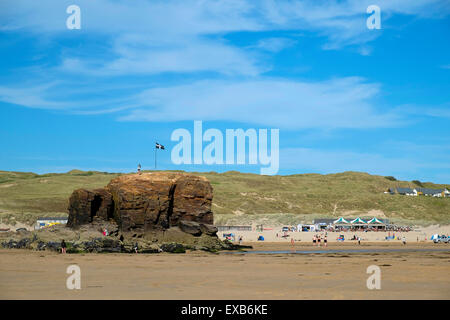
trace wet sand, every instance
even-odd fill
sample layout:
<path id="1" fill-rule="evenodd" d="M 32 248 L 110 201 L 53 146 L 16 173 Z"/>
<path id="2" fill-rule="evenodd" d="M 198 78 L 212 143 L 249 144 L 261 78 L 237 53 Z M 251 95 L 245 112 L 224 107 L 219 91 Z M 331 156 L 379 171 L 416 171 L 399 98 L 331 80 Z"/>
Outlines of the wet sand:
<path id="1" fill-rule="evenodd" d="M 449 249 L 445 251 L 414 251 L 358 253 L 278 254 L 212 254 L 200 252 L 190 252 L 186 254 L 91 254 L 62 255 L 56 253 L 21 250 L 0 250 L 0 299 L 236 299 L 240 300 L 257 299 L 450 299 L 450 247 L 443 244 L 421 243 L 404 247 L 396 243 L 367 243 L 360 246 L 351 243 L 337 244 L 319 250 L 346 249 L 374 249 L 378 248 L 409 249 Z M 76 263 L 81 269 L 81 290 L 67 290 L 66 285 L 66 267 Z M 365 271 L 370 264 L 381 267 L 381 290 L 368 290 L 365 284 L 369 275 Z M 254 250 L 290 250 L 290 244 L 276 243 L 252 243 Z M 295 250 L 307 250 L 318 249 L 311 245 L 296 245 Z"/>

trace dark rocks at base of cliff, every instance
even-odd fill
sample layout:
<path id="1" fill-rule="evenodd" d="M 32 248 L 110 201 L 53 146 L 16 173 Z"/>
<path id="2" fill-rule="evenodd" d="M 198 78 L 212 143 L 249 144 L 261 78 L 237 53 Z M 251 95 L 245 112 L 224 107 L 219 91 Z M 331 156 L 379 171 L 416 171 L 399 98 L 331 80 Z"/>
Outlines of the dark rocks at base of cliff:
<path id="1" fill-rule="evenodd" d="M 24 234 L 16 233 L 2 234 L 0 238 L 0 248 L 11 249 L 27 249 L 31 250 L 61 252 L 61 240 L 64 239 L 67 246 L 66 250 L 68 254 L 83 253 L 135 253 L 137 248 L 138 253 L 159 253 L 163 252 L 174 253 L 181 253 L 198 250 L 210 252 L 216 252 L 224 250 L 237 250 L 249 247 L 235 245 L 227 241 L 221 241 L 215 236 L 210 236 L 203 232 L 200 236 L 193 235 L 182 231 L 179 227 L 175 227 L 165 230 L 156 230 L 144 234 L 126 233 L 118 233 L 115 235 L 103 236 L 101 231 L 106 224 L 95 224 L 86 225 L 76 229 L 71 229 L 58 225 Z M 110 227 L 115 226 L 112 223 Z"/>

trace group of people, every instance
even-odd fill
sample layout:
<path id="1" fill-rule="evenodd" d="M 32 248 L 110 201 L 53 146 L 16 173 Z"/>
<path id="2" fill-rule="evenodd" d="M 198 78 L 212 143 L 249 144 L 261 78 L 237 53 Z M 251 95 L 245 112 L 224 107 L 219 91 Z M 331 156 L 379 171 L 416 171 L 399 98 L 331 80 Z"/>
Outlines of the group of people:
<path id="1" fill-rule="evenodd" d="M 319 248 L 321 245 L 322 242 L 326 248 L 327 244 L 327 235 L 320 235 L 314 234 L 313 239 L 313 243 L 314 247 L 316 244 Z"/>

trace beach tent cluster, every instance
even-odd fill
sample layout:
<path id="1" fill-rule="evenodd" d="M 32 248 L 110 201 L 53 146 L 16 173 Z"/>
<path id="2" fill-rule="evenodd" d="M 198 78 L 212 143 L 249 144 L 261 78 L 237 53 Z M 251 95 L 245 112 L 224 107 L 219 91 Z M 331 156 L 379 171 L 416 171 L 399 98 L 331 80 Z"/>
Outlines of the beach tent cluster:
<path id="1" fill-rule="evenodd" d="M 375 217 L 367 221 L 362 219 L 358 217 L 352 220 L 346 220 L 345 218 L 341 217 L 334 221 L 333 220 L 333 225 L 339 227 L 385 227 L 386 223 L 383 221 Z"/>

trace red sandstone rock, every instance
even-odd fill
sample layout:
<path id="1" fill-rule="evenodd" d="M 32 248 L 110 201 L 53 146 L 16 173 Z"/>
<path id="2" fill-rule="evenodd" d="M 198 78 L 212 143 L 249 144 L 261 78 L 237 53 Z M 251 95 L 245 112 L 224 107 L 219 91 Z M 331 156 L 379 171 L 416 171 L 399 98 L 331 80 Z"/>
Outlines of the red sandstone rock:
<path id="1" fill-rule="evenodd" d="M 205 225 L 213 225 L 213 214 L 211 210 L 212 196 L 212 187 L 206 178 L 183 173 L 156 172 L 120 176 L 114 179 L 103 189 L 98 189 L 91 191 L 83 189 L 75 190 L 69 201 L 69 216 L 68 227 L 74 227 L 89 223 L 96 219 L 101 219 L 105 220 L 114 219 L 122 231 L 144 232 L 152 230 L 163 229 L 179 225 L 180 221 L 190 221 Z M 210 228 L 203 228 L 203 230 L 210 230 Z"/>

